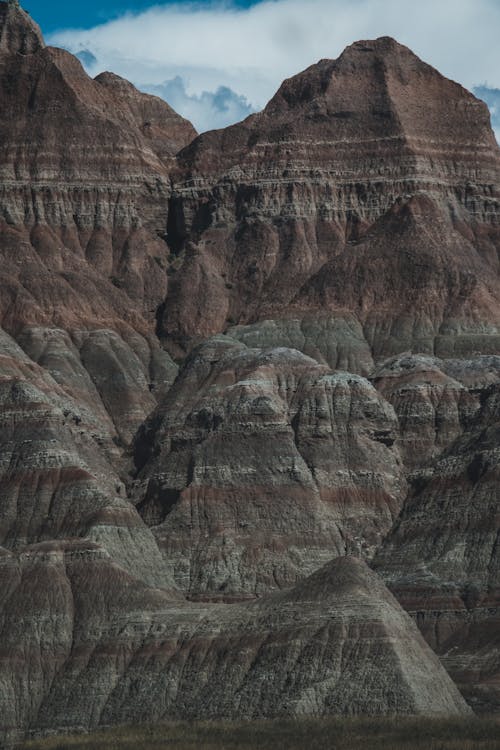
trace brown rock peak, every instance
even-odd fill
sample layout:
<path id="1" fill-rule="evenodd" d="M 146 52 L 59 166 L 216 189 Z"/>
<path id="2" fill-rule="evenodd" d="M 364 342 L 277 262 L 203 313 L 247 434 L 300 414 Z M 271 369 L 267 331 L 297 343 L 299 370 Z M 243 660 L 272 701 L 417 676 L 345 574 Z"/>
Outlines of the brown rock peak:
<path id="1" fill-rule="evenodd" d="M 339 85 L 344 75 L 364 77 L 371 72 L 379 73 L 378 80 L 380 84 L 384 82 L 384 73 L 389 69 L 412 71 L 419 69 L 426 70 L 433 69 L 422 61 L 408 48 L 390 37 L 381 37 L 374 40 L 359 40 L 346 47 L 338 58 L 334 59 L 325 58 L 310 66 L 300 73 L 284 81 L 276 94 L 267 105 L 266 111 L 271 110 L 274 115 L 281 102 L 286 102 L 289 107 L 299 105 L 332 92 L 332 83 Z M 351 85 L 355 85 L 357 79 L 351 78 Z M 356 99 L 356 92 L 352 90 L 352 95 Z M 434 71 L 437 76 L 442 77 L 438 72 Z"/>
<path id="2" fill-rule="evenodd" d="M 362 175 L 376 153 L 377 164 L 394 160 L 396 165 L 411 163 L 422 174 L 421 164 L 416 164 L 415 157 L 428 161 L 429 152 L 437 153 L 446 163 L 453 151 L 470 151 L 473 158 L 485 164 L 488 183 L 497 179 L 491 172 L 500 165 L 500 154 L 491 126 L 488 106 L 471 93 L 422 60 L 408 48 L 390 37 L 381 37 L 374 40 L 360 40 L 348 46 L 337 59 L 323 59 L 283 82 L 264 110 L 229 128 L 202 134 L 182 154 L 181 158 L 191 169 L 203 173 L 220 172 L 233 166 L 255 161 L 257 151 L 271 144 L 281 152 L 272 154 L 273 162 L 277 159 L 288 162 L 290 144 L 312 144 L 305 158 L 309 162 L 316 159 L 324 165 L 325 159 L 333 160 L 344 173 Z"/>
<path id="3" fill-rule="evenodd" d="M 45 46 L 42 33 L 39 27 L 32 19 L 27 12 L 22 9 L 16 0 L 10 2 L 0 1 L 0 54 L 20 54 L 25 55 L 34 53 Z"/>
<path id="4" fill-rule="evenodd" d="M 330 598 L 337 600 L 346 594 L 382 601 L 392 602 L 392 597 L 382 583 L 381 579 L 371 570 L 363 559 L 350 555 L 335 558 L 327 564 L 320 568 L 306 579 L 299 581 L 292 591 L 295 600 L 307 600 L 314 596 L 324 601 Z"/>
<path id="5" fill-rule="evenodd" d="M 405 351 L 435 352 L 435 345 L 424 343 L 425 336 L 409 337 L 402 331 L 424 331 L 430 320 L 431 340 L 450 331 L 496 331 L 499 313 L 498 244 L 500 156 L 486 104 L 424 62 L 408 48 L 387 37 L 353 43 L 335 60 L 322 60 L 284 82 L 264 110 L 231 127 L 202 134 L 178 154 L 179 173 L 174 177 L 175 197 L 168 219 L 170 241 L 177 256 L 186 249 L 186 261 L 172 281 L 162 320 L 164 337 L 183 342 L 227 330 L 228 325 L 252 325 L 273 319 L 281 332 L 295 328 L 291 321 L 313 315 L 315 332 L 305 350 L 309 354 L 318 342 L 318 314 L 329 310 L 338 322 L 346 313 L 356 316 L 376 357 Z M 273 333 L 270 342 L 275 347 L 289 341 L 288 334 Z M 301 347 L 302 322 L 295 329 L 294 345 Z M 448 339 L 442 339 L 441 355 L 451 352 Z M 498 350 L 490 338 L 486 352 Z M 394 346 L 393 331 L 398 329 L 398 343 Z M 338 367 L 337 353 L 329 362 Z M 194 277 L 200 288 L 193 294 Z M 484 350 L 475 344 L 469 352 Z M 413 314 L 417 323 L 407 326 Z"/>
<path id="6" fill-rule="evenodd" d="M 390 59 L 402 61 L 406 60 L 408 64 L 422 66 L 428 68 L 430 66 L 422 61 L 411 49 L 389 36 L 384 36 L 374 39 L 362 40 L 358 40 L 347 46 L 337 60 L 348 61 L 354 61 L 358 66 L 361 59 L 377 58 Z"/>
<path id="7" fill-rule="evenodd" d="M 264 114 L 278 120 L 289 115 L 290 109 L 310 128 L 314 123 L 328 129 L 330 134 L 342 138 L 369 131 L 372 137 L 403 136 L 411 141 L 431 138 L 453 143 L 462 140 L 464 133 L 471 144 L 495 145 L 486 105 L 457 83 L 448 79 L 406 47 L 390 37 L 381 37 L 374 40 L 360 40 L 348 46 L 336 60 L 323 59 L 292 78 L 286 80 L 264 110 Z"/>

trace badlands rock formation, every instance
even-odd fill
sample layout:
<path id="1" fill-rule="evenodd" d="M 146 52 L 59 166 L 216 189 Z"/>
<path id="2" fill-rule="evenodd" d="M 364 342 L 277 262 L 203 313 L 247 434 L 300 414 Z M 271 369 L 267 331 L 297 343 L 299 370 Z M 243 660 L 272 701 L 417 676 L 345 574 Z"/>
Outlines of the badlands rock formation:
<path id="1" fill-rule="evenodd" d="M 181 152 L 169 216 L 169 245 L 184 261 L 172 281 L 162 320 L 161 333 L 179 347 L 189 347 L 191 340 L 218 332 L 233 324 L 261 326 L 268 345 L 297 345 L 308 354 L 317 350 L 328 364 L 364 371 L 370 349 L 378 357 L 408 350 L 447 356 L 475 351 L 496 352 L 499 346 L 498 274 L 500 153 L 490 126 L 487 105 L 418 59 L 411 51 L 388 38 L 354 43 L 336 60 L 324 60 L 285 82 L 263 111 L 228 129 L 203 134 Z"/>
<path id="2" fill-rule="evenodd" d="M 5 335 L 0 342 L 0 546 L 20 551 L 27 545 L 46 540 L 81 536 L 105 544 L 107 550 L 126 570 L 152 584 L 169 585 L 168 575 L 153 536 L 126 497 L 125 487 L 115 467 L 121 460 L 114 439 L 114 431 L 105 414 L 97 415 L 82 402 L 69 397 L 47 372 L 30 360 L 14 342 Z"/>
<path id="3" fill-rule="evenodd" d="M 160 99 L 143 95 L 126 82 L 108 73 L 90 80 L 77 59 L 63 50 L 45 47 L 39 28 L 22 9 L 0 2 L 0 234 L 0 324 L 6 332 L 18 338 L 31 357 L 59 362 L 50 368 L 62 386 L 76 390 L 77 397 L 106 408 L 120 438 L 128 442 L 155 402 L 149 388 L 162 388 L 175 377 L 173 362 L 160 349 L 154 334 L 155 315 L 167 292 L 168 248 L 163 238 L 166 230 L 165 206 L 170 194 L 169 172 L 175 152 L 193 138 L 196 131 Z M 111 379 L 118 388 L 109 389 Z"/>
<path id="4" fill-rule="evenodd" d="M 416 475 L 401 515 L 376 557 L 375 564 L 405 608 L 413 614 L 429 643 L 442 657 L 443 663 L 476 709 L 488 712 L 498 710 L 500 698 L 500 662 L 498 656 L 498 631 L 500 620 L 500 518 L 498 496 L 500 469 L 500 385 L 498 381 L 499 358 L 481 363 L 489 376 L 492 364 L 496 371 L 496 382 L 483 388 L 480 395 L 480 405 L 465 432 L 457 437 L 430 466 Z M 463 374 L 468 377 L 469 363 L 463 363 Z"/>
<path id="5" fill-rule="evenodd" d="M 395 445 L 398 429 L 394 411 L 369 382 L 360 376 L 334 372 L 293 349 L 250 349 L 239 342 L 220 336 L 195 349 L 165 400 L 138 434 L 136 452 L 140 480 L 136 492 L 140 514 L 151 527 L 179 588 L 193 595 L 203 594 L 225 598 L 253 594 L 287 586 L 321 566 L 331 557 L 356 551 L 370 556 L 398 515 L 406 487 L 402 463 Z"/>
<path id="6" fill-rule="evenodd" d="M 0 574 L 7 606 L 1 605 L 2 669 L 0 676 L 4 738 L 14 740 L 27 725 L 35 732 L 53 731 L 54 727 L 70 731 L 104 724 L 157 721 L 168 718 L 256 717 L 281 715 L 370 714 L 391 713 L 441 715 L 466 715 L 470 710 L 414 624 L 379 580 L 361 561 L 346 557 L 337 559 L 294 588 L 242 605 L 188 603 L 134 579 L 110 559 L 103 549 L 89 542 L 45 543 L 24 549 L 19 556 L 0 551 Z"/>
<path id="7" fill-rule="evenodd" d="M 479 368 L 480 375 L 486 374 L 492 365 L 493 383 L 498 379 L 500 357 L 483 357 L 471 362 L 460 360 L 441 360 L 434 357 L 418 355 L 404 355 L 386 361 L 373 371 L 371 379 L 379 392 L 394 408 L 398 419 L 398 444 L 406 468 L 411 471 L 423 467 L 436 458 L 459 436 L 468 430 L 479 408 L 481 395 L 488 380 L 480 377 L 479 382 L 467 380 L 468 367 Z"/>
<path id="8" fill-rule="evenodd" d="M 498 482 L 500 358 L 498 265 L 500 158 L 484 104 L 388 38 L 354 44 L 336 60 L 324 60 L 284 84 L 263 112 L 234 127 L 200 136 L 165 103 L 108 72 L 92 80 L 70 53 L 45 46 L 39 28 L 17 4 L 0 2 L 0 742 L 8 745 L 32 733 L 83 730 L 102 724 L 180 717 L 246 717 L 338 713 L 466 714 L 469 709 L 454 684 L 477 710 L 500 710 L 498 646 Z M 416 624 L 384 586 L 384 579 Z"/>
<path id="9" fill-rule="evenodd" d="M 194 129 L 161 100 L 140 93 L 126 82 L 108 73 L 90 80 L 78 60 L 65 51 L 44 46 L 38 28 L 21 9 L 1 4 L 0 24 L 3 28 L 0 61 L 2 112 L 0 120 L 0 193 L 2 241 L 2 300 L 0 315 L 3 327 L 16 334 L 24 325 L 77 326 L 119 322 L 146 332 L 145 319 L 152 320 L 167 291 L 166 269 L 168 249 L 163 239 L 166 230 L 165 207 L 170 193 L 169 170 L 175 153 L 195 136 Z"/>

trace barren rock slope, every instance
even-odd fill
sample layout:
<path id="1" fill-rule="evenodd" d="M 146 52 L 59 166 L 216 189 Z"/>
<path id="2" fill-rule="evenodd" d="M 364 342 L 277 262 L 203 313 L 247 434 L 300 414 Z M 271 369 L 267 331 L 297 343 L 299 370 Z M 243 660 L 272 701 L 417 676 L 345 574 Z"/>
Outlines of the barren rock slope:
<path id="1" fill-rule="evenodd" d="M 338 713 L 468 713 L 454 680 L 474 707 L 495 712 L 500 706 L 498 643 L 498 475 L 500 361 L 498 252 L 500 248 L 500 159 L 485 105 L 390 38 L 355 43 L 336 60 L 324 60 L 283 84 L 264 111 L 235 126 L 200 136 L 166 104 L 108 72 L 91 80 L 72 54 L 45 46 L 39 28 L 17 4 L 0 2 L 0 741 L 6 744 L 30 734 L 177 717 L 246 717 Z M 382 583 L 382 577 L 413 617 L 425 638 Z"/>
<path id="2" fill-rule="evenodd" d="M 35 360 L 45 356 L 59 336 L 59 366 L 52 368 L 57 381 L 85 400 L 106 408 L 122 440 L 127 443 L 156 401 L 150 391 L 171 382 L 176 367 L 160 349 L 154 333 L 156 311 L 167 293 L 168 248 L 163 238 L 166 230 L 166 205 L 170 191 L 169 173 L 175 152 L 193 138 L 196 131 L 160 99 L 143 95 L 127 82 L 107 73 L 90 80 L 77 59 L 63 50 L 45 47 L 39 28 L 21 8 L 1 2 L 0 13 L 0 327 L 16 338 Z M 110 394 L 109 381 L 120 382 L 118 393 Z"/>
<path id="3" fill-rule="evenodd" d="M 406 488 L 403 468 L 395 442 L 398 429 L 394 412 L 368 381 L 357 375 L 335 372 L 293 349 L 251 349 L 222 335 L 207 342 L 192 353 L 171 391 L 136 438 L 136 458 L 140 471 L 136 495 L 140 514 L 151 527 L 179 587 L 191 595 L 227 598 L 257 594 L 293 583 L 336 555 L 354 552 L 369 557 L 390 528 L 399 511 Z"/>
<path id="4" fill-rule="evenodd" d="M 500 613 L 500 515 L 499 511 L 500 405 L 499 381 L 483 390 L 480 407 L 467 432 L 455 440 L 427 470 L 416 476 L 400 517 L 376 557 L 375 564 L 404 607 L 413 614 L 429 643 L 441 656 L 443 662 L 477 710 L 489 712 L 498 710 L 500 694 L 499 683 L 498 632 Z"/>
<path id="5" fill-rule="evenodd" d="M 409 350 L 446 356 L 474 351 L 499 351 L 499 290 L 498 276 L 500 152 L 493 134 L 486 105 L 418 59 L 411 51 L 388 37 L 351 44 L 337 60 L 324 60 L 284 83 L 264 111 L 231 128 L 203 134 L 180 153 L 169 217 L 169 244 L 184 260 L 172 284 L 163 315 L 162 334 L 172 346 L 189 347 L 193 339 L 225 330 L 228 326 L 276 322 L 263 328 L 269 345 L 282 345 L 294 338 L 307 353 L 315 350 L 333 367 L 343 360 L 363 372 L 369 349 L 378 357 Z"/>
<path id="6" fill-rule="evenodd" d="M 0 737 L 12 740 L 28 727 L 35 731 L 79 730 L 104 724 L 155 721 L 168 718 L 257 717 L 310 714 L 319 716 L 332 713 L 467 715 L 470 710 L 413 623 L 380 581 L 360 560 L 340 557 L 291 590 L 244 605 L 189 604 L 145 585 L 119 568 L 99 546 L 88 543 L 41 544 L 15 556 L 0 552 L 0 573 L 3 589 L 8 591 L 8 606 L 0 604 L 0 629 L 2 637 L 2 670 L 0 676 L 3 727 Z M 40 622 L 45 622 L 41 639 Z"/>

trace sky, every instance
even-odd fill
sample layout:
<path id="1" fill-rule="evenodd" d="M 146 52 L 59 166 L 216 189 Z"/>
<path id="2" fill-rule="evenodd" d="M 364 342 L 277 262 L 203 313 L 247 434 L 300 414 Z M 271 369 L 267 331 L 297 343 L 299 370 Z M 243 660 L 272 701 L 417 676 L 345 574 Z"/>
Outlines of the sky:
<path id="1" fill-rule="evenodd" d="M 388 35 L 409 46 L 422 58 L 487 101 L 496 133 L 500 139 L 500 0 L 314 0 L 203 0 L 153 3 L 149 0 L 88 0 L 84 3 L 58 0 L 22 0 L 23 5 L 40 24 L 48 43 L 66 48 L 78 55 L 91 75 L 110 69 L 130 80 L 141 89 L 162 96 L 201 131 L 228 125 L 263 107 L 284 79 L 325 57 L 336 58 L 348 44 L 356 40 Z"/>

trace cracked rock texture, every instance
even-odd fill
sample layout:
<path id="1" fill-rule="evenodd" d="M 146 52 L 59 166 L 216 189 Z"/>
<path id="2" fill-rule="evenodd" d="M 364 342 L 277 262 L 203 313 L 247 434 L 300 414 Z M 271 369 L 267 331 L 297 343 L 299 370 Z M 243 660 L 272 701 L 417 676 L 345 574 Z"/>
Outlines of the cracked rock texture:
<path id="1" fill-rule="evenodd" d="M 284 83 L 264 111 L 235 126 L 200 136 L 162 100 L 145 95 L 111 72 L 91 79 L 70 53 L 45 46 L 39 27 L 15 4 L 0 2 L 0 685 L 0 744 L 8 746 L 25 736 L 168 718 L 255 717 L 308 714 L 467 714 L 470 710 L 457 689 L 477 711 L 500 711 L 498 637 L 500 520 L 498 490 L 500 361 L 498 252 L 500 248 L 500 159 L 485 105 L 389 38 L 354 43 L 336 60 L 324 60 Z"/>
<path id="2" fill-rule="evenodd" d="M 293 588 L 243 605 L 189 603 L 138 581 L 113 562 L 102 548 L 88 542 L 51 543 L 27 547 L 19 556 L 0 551 L 0 575 L 6 596 L 0 606 L 0 630 L 2 634 L 0 688 L 4 739 L 13 741 L 27 725 L 38 734 L 58 728 L 67 732 L 114 723 L 151 722 L 169 718 L 248 718 L 306 714 L 319 716 L 332 713 L 466 715 L 470 710 L 414 624 L 374 573 L 360 560 L 347 557 L 336 559 Z"/>
<path id="3" fill-rule="evenodd" d="M 173 279 L 163 312 L 161 332 L 171 348 L 189 348 L 193 341 L 235 325 L 252 327 L 242 335 L 271 337 L 274 345 L 287 345 L 292 338 L 306 354 L 316 350 L 333 367 L 340 361 L 363 373 L 370 351 L 378 358 L 409 350 L 442 356 L 462 356 L 471 352 L 496 353 L 500 345 L 498 275 L 500 154 L 490 124 L 487 106 L 393 40 L 387 37 L 351 44 L 337 60 L 323 60 L 285 82 L 263 111 L 230 128 L 203 134 L 180 152 L 169 214 L 169 244 L 181 263 Z M 311 324 L 318 312 L 322 320 Z"/>
<path id="4" fill-rule="evenodd" d="M 406 486 L 403 469 L 396 446 L 397 423 L 394 411 L 365 378 L 342 372 L 335 372 L 293 349 L 251 349 L 227 337 L 217 337 L 195 349 L 170 392 L 136 438 L 136 459 L 140 469 L 137 491 L 139 512 L 151 528 L 180 588 L 190 594 L 229 597 L 253 594 L 292 583 L 336 555 L 356 551 L 369 556 L 389 529 L 398 513 Z"/>
<path id="5" fill-rule="evenodd" d="M 468 431 L 457 438 L 427 470 L 416 476 L 400 517 L 376 557 L 375 565 L 405 608 L 413 614 L 428 641 L 441 656 L 444 664 L 477 710 L 487 712 L 498 710 L 500 669 L 498 654 L 498 630 L 500 622 L 500 520 L 498 494 L 500 463 L 500 387 L 498 382 L 484 389 L 481 405 Z"/>

